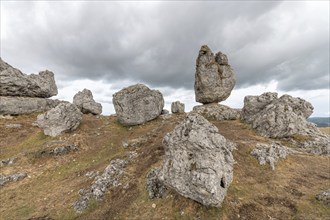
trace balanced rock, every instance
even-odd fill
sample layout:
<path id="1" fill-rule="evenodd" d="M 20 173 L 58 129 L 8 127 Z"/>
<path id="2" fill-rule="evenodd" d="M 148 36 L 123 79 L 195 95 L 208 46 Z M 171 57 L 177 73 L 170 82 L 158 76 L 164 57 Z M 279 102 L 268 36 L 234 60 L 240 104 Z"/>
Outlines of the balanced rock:
<path id="1" fill-rule="evenodd" d="M 314 111 L 312 105 L 308 102 L 300 98 L 295 98 L 288 95 L 284 95 L 277 99 L 277 93 L 265 93 L 260 96 L 246 96 L 244 100 L 244 106 L 242 110 L 242 119 L 246 122 L 252 125 L 253 128 L 260 134 L 264 136 L 275 138 L 288 137 L 297 134 L 306 135 L 317 129 L 310 123 L 305 119 Z"/>
<path id="2" fill-rule="evenodd" d="M 84 89 L 84 90 L 80 92 L 80 91 L 76 94 L 74 96 L 73 100 L 73 104 L 74 104 L 79 108 L 82 113 L 86 114 L 91 113 L 95 115 L 98 115 L 102 113 L 102 105 L 99 103 L 95 102 L 91 91 L 87 89 Z"/>
<path id="3" fill-rule="evenodd" d="M 68 103 L 61 103 L 61 104 L 43 114 L 39 115 L 38 114 L 37 120 L 36 122 L 39 127 L 43 129 L 45 135 L 55 137 L 59 135 L 63 132 L 67 132 L 75 130 L 79 125 L 81 121 L 82 117 L 82 113 L 80 111 L 74 104 Z"/>
<path id="4" fill-rule="evenodd" d="M 51 71 L 45 70 L 47 71 L 41 71 L 38 75 L 34 74 L 28 75 L 24 74 L 19 70 L 13 67 L 6 63 L 0 58 L 0 96 L 16 96 L 33 97 L 37 97 L 46 98 L 54 96 L 58 93 L 56 84 L 54 79 L 54 75 Z"/>
<path id="5" fill-rule="evenodd" d="M 185 107 L 184 103 L 182 103 L 179 101 L 174 101 L 176 102 L 172 102 L 171 107 L 171 112 L 174 113 L 184 113 L 185 111 Z"/>
<path id="6" fill-rule="evenodd" d="M 49 99 L 41 98 L 19 97 L 0 96 L 0 115 L 16 115 L 27 114 L 37 112 L 44 112 L 49 110 L 57 106 L 62 101 Z"/>
<path id="7" fill-rule="evenodd" d="M 235 148 L 234 144 L 226 140 L 223 136 L 218 133 L 218 129 L 199 114 L 191 113 L 187 117 L 182 123 L 175 127 L 175 129 L 164 137 L 163 143 L 165 150 L 165 160 L 159 174 L 159 178 L 166 186 L 175 190 L 184 197 L 190 198 L 207 206 L 211 206 L 220 207 L 226 194 L 227 190 L 233 179 L 233 165 L 234 161 L 231 151 Z"/>
<path id="8" fill-rule="evenodd" d="M 154 119 L 158 117 L 161 113 L 163 109 L 164 105 L 164 100 L 162 94 L 157 90 L 151 90 L 146 86 L 142 84 L 136 84 L 123 89 L 113 95 L 113 102 L 116 113 L 119 121 L 122 125 L 127 126 L 142 124 L 146 122 Z"/>
<path id="9" fill-rule="evenodd" d="M 208 119 L 219 120 L 235 120 L 240 118 L 241 110 L 239 109 L 233 109 L 225 105 L 223 105 L 216 103 L 213 103 L 209 104 L 201 105 L 193 107 L 193 112 L 195 112 L 203 116 Z"/>
<path id="10" fill-rule="evenodd" d="M 236 82 L 235 75 L 234 71 L 228 63 L 228 59 L 226 55 L 220 52 L 218 52 L 215 56 L 209 48 L 205 45 L 203 45 L 200 50 L 196 62 L 195 85 L 195 91 L 196 101 L 204 104 L 211 103 L 217 103 L 226 100 L 230 96 L 231 92 L 234 87 Z"/>

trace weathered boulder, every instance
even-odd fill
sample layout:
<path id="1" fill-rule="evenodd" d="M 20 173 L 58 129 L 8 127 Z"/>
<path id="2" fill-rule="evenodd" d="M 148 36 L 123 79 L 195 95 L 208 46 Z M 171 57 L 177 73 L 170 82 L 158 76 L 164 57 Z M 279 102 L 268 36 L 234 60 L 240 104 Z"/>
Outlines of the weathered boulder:
<path id="1" fill-rule="evenodd" d="M 82 117 L 82 113 L 80 111 L 74 104 L 68 103 L 61 103 L 61 104 L 43 114 L 39 115 L 38 114 L 37 120 L 36 122 L 39 127 L 43 129 L 45 135 L 51 136 L 54 137 L 59 135 L 63 132 L 67 132 L 75 130 L 79 125 L 81 121 Z"/>
<path id="2" fill-rule="evenodd" d="M 313 110 L 313 106 L 308 102 L 300 98 L 295 98 L 288 95 L 284 95 L 277 99 L 277 93 L 265 93 L 260 96 L 246 96 L 244 100 L 244 106 L 242 110 L 242 120 L 249 124 L 261 135 L 273 138 L 284 138 L 300 151 L 321 155 L 330 155 L 330 139 L 328 135 L 322 133 L 314 124 L 307 121 L 306 118 L 312 114 Z"/>
<path id="3" fill-rule="evenodd" d="M 56 84 L 54 79 L 54 75 L 51 71 L 45 70 L 47 71 L 41 71 L 38 75 L 34 74 L 28 75 L 24 74 L 19 70 L 13 67 L 6 63 L 0 58 L 0 96 L 14 96 L 33 97 L 37 97 L 46 98 L 54 96 L 58 93 Z"/>
<path id="4" fill-rule="evenodd" d="M 161 113 L 163 109 L 164 105 L 164 100 L 162 94 L 157 90 L 151 90 L 146 86 L 142 84 L 136 84 L 123 89 L 113 95 L 113 102 L 114 106 L 118 119 L 121 124 L 125 126 L 129 126 L 141 124 L 154 119 L 158 117 Z"/>
<path id="5" fill-rule="evenodd" d="M 277 93 L 265 93 L 260 96 L 246 96 L 244 100 L 244 106 L 242 110 L 242 119 L 246 122 L 252 125 L 253 128 L 261 135 L 274 138 L 288 137 L 297 134 L 308 134 L 312 128 L 312 130 L 317 129 L 305 119 L 312 113 L 313 109 L 312 105 L 308 102 L 299 98 L 294 98 L 288 95 L 284 95 L 277 99 Z"/>
<path id="6" fill-rule="evenodd" d="M 176 102 L 172 102 L 171 107 L 171 112 L 174 113 L 184 113 L 185 111 L 185 107 L 184 103 L 182 103 L 179 101 L 174 101 Z"/>
<path id="7" fill-rule="evenodd" d="M 74 104 L 79 108 L 82 113 L 86 114 L 91 113 L 95 115 L 98 115 L 102 113 L 102 105 L 99 103 L 95 102 L 91 91 L 87 89 L 82 90 L 84 91 L 79 91 L 78 93 L 74 95 L 73 100 L 73 104 Z"/>
<path id="8" fill-rule="evenodd" d="M 55 107 L 63 101 L 49 99 L 41 98 L 19 97 L 12 97 L 0 96 L 0 115 L 16 115 L 27 114 L 37 112 L 44 112 L 49 110 Z"/>
<path id="9" fill-rule="evenodd" d="M 266 106 L 272 102 L 272 101 L 277 100 L 278 95 L 277 93 L 267 92 L 259 96 L 245 96 L 244 99 L 244 106 L 242 110 L 242 119 L 247 122 L 249 122 L 249 123 L 254 121 L 254 117 L 262 111 Z"/>
<path id="10" fill-rule="evenodd" d="M 231 92 L 234 87 L 236 82 L 235 75 L 234 71 L 228 63 L 228 59 L 226 55 L 220 52 L 218 52 L 215 56 L 209 48 L 205 45 L 203 45 L 200 50 L 196 62 L 195 85 L 195 91 L 196 101 L 204 104 L 211 103 L 217 103 L 226 100 L 230 96 Z"/>
<path id="11" fill-rule="evenodd" d="M 255 149 L 251 152 L 251 155 L 257 158 L 259 162 L 260 165 L 264 165 L 267 163 L 269 163 L 273 171 L 274 169 L 275 171 L 275 165 L 278 161 L 280 158 L 284 159 L 290 154 L 294 152 L 293 150 L 288 148 L 284 146 L 279 143 L 274 142 L 270 144 L 257 144 Z"/>
<path id="12" fill-rule="evenodd" d="M 208 104 L 196 106 L 193 107 L 193 112 L 200 114 L 206 118 L 216 120 L 235 120 L 240 118 L 241 110 L 239 109 L 233 109 L 225 105 L 223 105 L 216 103 L 210 103 L 212 104 Z"/>
<path id="13" fill-rule="evenodd" d="M 219 207 L 222 203 L 224 198 L 233 178 L 233 166 L 234 160 L 231 152 L 236 145 L 226 140 L 223 136 L 218 133 L 218 129 L 199 114 L 191 113 L 187 117 L 182 123 L 175 127 L 175 129 L 164 137 L 163 143 L 165 150 L 165 159 L 159 174 L 159 179 L 168 187 L 172 188 L 184 197 L 188 197 L 205 205 Z"/>

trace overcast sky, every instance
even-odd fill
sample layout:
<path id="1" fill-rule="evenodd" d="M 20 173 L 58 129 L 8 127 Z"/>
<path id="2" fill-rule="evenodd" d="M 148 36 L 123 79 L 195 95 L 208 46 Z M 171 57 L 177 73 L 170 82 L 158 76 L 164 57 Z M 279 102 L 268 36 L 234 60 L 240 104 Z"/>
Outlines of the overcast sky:
<path id="1" fill-rule="evenodd" d="M 71 101 L 75 93 L 84 88 L 92 90 L 95 99 L 103 104 L 103 114 L 114 113 L 112 102 L 112 94 L 127 86 L 138 83 L 145 83 L 151 88 L 159 89 L 164 94 L 167 110 L 172 101 L 180 100 L 185 103 L 187 111 L 197 104 L 193 90 L 196 59 L 201 46 L 206 43 L 215 53 L 221 51 L 228 56 L 230 64 L 235 71 L 237 79 L 236 86 L 231 95 L 224 103 L 232 107 L 242 107 L 245 95 L 258 95 L 267 91 L 277 92 L 281 95 L 285 93 L 295 96 L 299 96 L 311 102 L 315 107 L 313 116 L 329 116 L 329 1 L 242 1 L 144 2 L 85 1 L 7 1 L 1 0 L 1 55 L 2 59 L 25 73 L 35 73 L 47 69 L 54 72 L 59 92 L 57 98 Z"/>

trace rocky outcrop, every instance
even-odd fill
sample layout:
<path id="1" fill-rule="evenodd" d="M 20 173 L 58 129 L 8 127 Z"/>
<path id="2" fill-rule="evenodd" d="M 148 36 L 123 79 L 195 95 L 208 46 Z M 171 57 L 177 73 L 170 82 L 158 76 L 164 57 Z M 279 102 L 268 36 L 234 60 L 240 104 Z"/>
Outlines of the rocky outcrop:
<path id="1" fill-rule="evenodd" d="M 16 115 L 27 114 L 35 112 L 44 112 L 49 110 L 55 107 L 63 101 L 49 99 L 41 98 L 19 97 L 12 97 L 0 96 L 0 115 Z"/>
<path id="2" fill-rule="evenodd" d="M 157 90 L 151 90 L 146 86 L 142 84 L 136 84 L 123 89 L 113 95 L 113 102 L 116 113 L 119 121 L 122 125 L 127 126 L 142 124 L 158 117 L 161 113 L 163 109 L 164 105 L 164 100 L 162 94 Z"/>
<path id="3" fill-rule="evenodd" d="M 26 176 L 27 178 L 27 174 L 24 172 L 17 172 L 19 173 L 15 173 L 10 175 L 4 175 L 0 173 L 0 186 L 2 186 L 10 182 L 16 182 L 21 180 L 25 178 Z"/>
<path id="4" fill-rule="evenodd" d="M 79 190 L 80 198 L 73 205 L 74 210 L 77 212 L 81 212 L 87 208 L 89 203 L 89 200 L 93 198 L 97 200 L 101 200 L 108 189 L 116 187 L 120 185 L 120 178 L 124 173 L 124 169 L 128 162 L 129 161 L 118 159 L 116 159 L 111 161 L 109 165 L 107 166 L 102 174 L 96 176 L 91 187 L 84 189 Z"/>
<path id="5" fill-rule="evenodd" d="M 195 91 L 196 101 L 204 104 L 211 103 L 217 103 L 226 100 L 230 96 L 231 92 L 234 87 L 236 82 L 235 75 L 234 71 L 228 63 L 228 59 L 226 55 L 220 52 L 218 52 L 215 56 L 209 48 L 205 45 L 203 45 L 200 50 L 196 62 L 195 85 Z"/>
<path id="6" fill-rule="evenodd" d="M 255 149 L 251 152 L 251 155 L 257 158 L 259 162 L 260 165 L 264 165 L 267 163 L 269 163 L 273 171 L 274 169 L 275 171 L 275 165 L 278 161 L 280 158 L 284 159 L 290 154 L 294 151 L 278 143 L 274 142 L 270 144 L 257 144 Z"/>
<path id="7" fill-rule="evenodd" d="M 303 136 L 296 136 L 288 138 L 286 138 L 286 141 L 290 143 L 291 145 L 295 146 L 297 150 L 308 153 L 325 156 L 330 156 L 330 139 L 329 135 L 321 133 L 316 127 L 314 129 L 310 129 L 310 131 L 307 135 Z"/>
<path id="8" fill-rule="evenodd" d="M 322 192 L 316 195 L 316 199 L 319 201 L 323 201 L 324 202 L 329 206 L 330 206 L 330 189 L 327 190 Z"/>
<path id="9" fill-rule="evenodd" d="M 300 98 L 295 98 L 288 95 L 284 95 L 279 98 L 277 97 L 277 93 L 271 93 L 267 92 L 259 96 L 246 96 L 244 100 L 244 106 L 242 110 L 242 120 L 249 124 L 260 134 L 267 137 L 276 138 L 283 138 L 297 148 L 296 150 L 319 155 L 330 155 L 330 139 L 328 135 L 322 133 L 314 124 L 307 121 L 306 118 L 312 114 L 313 110 L 313 106 L 308 102 Z"/>
<path id="10" fill-rule="evenodd" d="M 176 102 L 172 102 L 171 107 L 171 112 L 174 113 L 184 113 L 185 111 L 185 107 L 184 103 L 182 103 L 179 101 L 174 101 Z"/>
<path id="11" fill-rule="evenodd" d="M 47 156 L 59 156 L 67 154 L 71 152 L 76 151 L 78 150 L 78 146 L 76 144 L 70 143 L 66 141 L 62 140 L 50 140 L 43 146 L 42 150 L 40 150 L 35 153 L 36 157 Z"/>
<path id="12" fill-rule="evenodd" d="M 8 158 L 0 161 L 0 166 L 8 166 L 13 165 L 16 160 L 18 159 L 16 158 Z"/>
<path id="13" fill-rule="evenodd" d="M 166 186 L 160 181 L 158 176 L 160 171 L 160 169 L 158 168 L 154 168 L 148 173 L 146 183 L 146 188 L 150 199 L 158 198 L 162 198 L 165 194 L 167 190 Z"/>
<path id="14" fill-rule="evenodd" d="M 246 122 L 252 125 L 253 128 L 261 135 L 274 138 L 288 137 L 297 134 L 307 134 L 316 129 L 317 128 L 310 123 L 305 119 L 313 112 L 313 106 L 308 102 L 299 98 L 294 98 L 288 95 L 284 95 L 277 99 L 277 93 L 265 93 L 260 96 L 246 96 L 244 100 L 244 106 L 242 110 L 242 119 Z"/>
<path id="15" fill-rule="evenodd" d="M 193 107 L 193 112 L 197 113 L 203 116 L 208 119 L 217 120 L 235 120 L 240 118 L 241 110 L 239 109 L 233 109 L 227 106 L 216 103 L 210 103 L 212 104 L 207 104 Z"/>
<path id="16" fill-rule="evenodd" d="M 235 145 L 227 140 L 218 133 L 218 129 L 199 114 L 192 113 L 188 115 L 186 119 L 173 130 L 164 137 L 163 143 L 165 150 L 165 160 L 159 174 L 159 178 L 166 186 L 174 189 L 181 195 L 192 199 L 208 206 L 221 206 L 222 202 L 231 183 L 233 178 L 233 166 L 234 160 L 231 152 Z"/>
<path id="17" fill-rule="evenodd" d="M 35 97 L 48 98 L 54 96 L 58 93 L 56 84 L 54 79 L 54 75 L 51 71 L 45 70 L 47 71 L 41 71 L 38 75 L 34 74 L 28 75 L 24 74 L 19 70 L 13 67 L 6 63 L 0 58 L 0 96 L 16 96 L 31 97 Z"/>
<path id="18" fill-rule="evenodd" d="M 82 114 L 78 108 L 73 104 L 69 103 L 62 103 L 45 113 L 44 114 L 38 115 L 37 120 L 36 122 L 39 127 L 43 129 L 45 135 L 51 136 L 54 137 L 59 135 L 63 132 L 67 132 L 75 130 L 79 125 L 82 118 Z"/>
<path id="19" fill-rule="evenodd" d="M 86 114 L 90 113 L 96 115 L 98 115 L 102 113 L 102 105 L 99 103 L 95 102 L 91 91 L 87 89 L 82 90 L 84 91 L 79 91 L 78 93 L 74 95 L 73 102 L 80 110 L 82 113 Z"/>

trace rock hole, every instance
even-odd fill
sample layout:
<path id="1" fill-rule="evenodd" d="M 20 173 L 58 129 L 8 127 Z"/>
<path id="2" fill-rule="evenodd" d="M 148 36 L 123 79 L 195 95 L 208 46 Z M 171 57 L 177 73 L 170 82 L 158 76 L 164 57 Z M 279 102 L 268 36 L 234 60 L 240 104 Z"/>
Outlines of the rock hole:
<path id="1" fill-rule="evenodd" d="M 225 188 L 225 183 L 224 178 L 221 178 L 220 185 L 222 188 Z"/>

